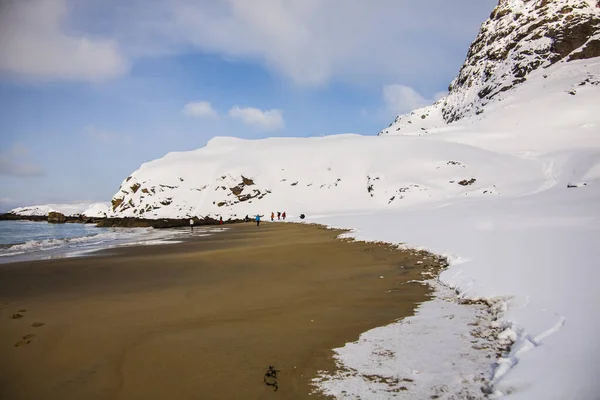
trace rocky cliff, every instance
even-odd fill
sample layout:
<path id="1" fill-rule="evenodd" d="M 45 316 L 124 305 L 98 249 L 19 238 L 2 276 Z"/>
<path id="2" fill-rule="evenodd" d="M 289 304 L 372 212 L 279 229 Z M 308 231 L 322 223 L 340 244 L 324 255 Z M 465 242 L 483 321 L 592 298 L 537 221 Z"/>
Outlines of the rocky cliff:
<path id="1" fill-rule="evenodd" d="M 464 63 L 457 77 L 450 83 L 448 95 L 432 105 L 405 115 L 398 116 L 394 122 L 379 134 L 390 134 L 421 131 L 443 124 L 448 124 L 464 118 L 483 114 L 488 104 L 502 99 L 506 92 L 526 82 L 530 73 L 542 69 L 549 75 L 556 64 L 600 56 L 600 0 L 501 0 L 487 21 L 482 25 L 479 33 L 471 45 Z"/>

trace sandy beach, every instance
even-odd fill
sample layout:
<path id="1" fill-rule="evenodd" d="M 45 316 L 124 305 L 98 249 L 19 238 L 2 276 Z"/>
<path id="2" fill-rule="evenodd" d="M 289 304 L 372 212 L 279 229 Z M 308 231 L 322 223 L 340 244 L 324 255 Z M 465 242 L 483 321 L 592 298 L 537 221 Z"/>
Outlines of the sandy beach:
<path id="1" fill-rule="evenodd" d="M 428 287 L 407 281 L 421 278 L 421 272 L 432 267 L 434 261 L 422 261 L 422 254 L 393 250 L 384 245 L 335 239 L 340 232 L 313 225 L 265 223 L 258 228 L 251 223 L 226 226 L 229 230 L 206 237 L 192 237 L 183 243 L 107 250 L 91 257 L 9 264 L 0 267 L 0 399 L 255 399 L 274 398 L 297 399 L 312 398 L 310 382 L 318 370 L 334 368 L 331 349 L 357 339 L 362 332 L 412 314 L 416 304 L 427 299 Z M 278 390 L 263 383 L 263 376 L 271 364 L 279 371 L 277 378 Z"/>

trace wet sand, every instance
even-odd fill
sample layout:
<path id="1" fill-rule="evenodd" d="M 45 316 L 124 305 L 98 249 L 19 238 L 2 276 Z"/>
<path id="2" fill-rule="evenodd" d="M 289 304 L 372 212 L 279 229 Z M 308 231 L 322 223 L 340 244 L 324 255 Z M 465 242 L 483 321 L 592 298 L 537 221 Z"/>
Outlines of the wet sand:
<path id="1" fill-rule="evenodd" d="M 312 225 L 265 223 L 258 228 L 251 223 L 228 226 L 229 230 L 206 237 L 197 237 L 180 244 L 126 248 L 101 252 L 93 257 L 0 265 L 0 399 L 261 399 L 270 398 L 301 399 L 322 397 L 311 393 L 310 381 L 320 369 L 334 369 L 331 349 L 357 339 L 362 332 L 412 314 L 416 304 L 427 299 L 428 287 L 407 281 L 422 278 L 421 272 L 436 264 L 433 260 L 423 260 L 423 253 L 393 250 L 384 245 L 337 240 L 339 232 Z M 278 391 L 264 384 L 263 377 L 270 364 L 278 370 Z"/>

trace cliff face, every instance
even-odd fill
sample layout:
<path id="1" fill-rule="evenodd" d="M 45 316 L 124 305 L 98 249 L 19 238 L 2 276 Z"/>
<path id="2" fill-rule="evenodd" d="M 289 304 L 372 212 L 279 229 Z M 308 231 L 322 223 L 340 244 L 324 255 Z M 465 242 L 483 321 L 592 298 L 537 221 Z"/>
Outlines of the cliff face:
<path id="1" fill-rule="evenodd" d="M 449 86 L 447 96 L 431 106 L 414 113 L 400 116 L 381 134 L 398 133 L 414 129 L 416 125 L 426 130 L 431 125 L 429 121 L 448 124 L 463 118 L 481 114 L 489 103 L 498 100 L 502 94 L 527 81 L 528 74 L 539 69 L 545 69 L 550 73 L 555 64 L 600 56 L 600 0 L 500 0 L 498 6 L 494 9 L 470 47 L 465 61 L 458 75 Z"/>

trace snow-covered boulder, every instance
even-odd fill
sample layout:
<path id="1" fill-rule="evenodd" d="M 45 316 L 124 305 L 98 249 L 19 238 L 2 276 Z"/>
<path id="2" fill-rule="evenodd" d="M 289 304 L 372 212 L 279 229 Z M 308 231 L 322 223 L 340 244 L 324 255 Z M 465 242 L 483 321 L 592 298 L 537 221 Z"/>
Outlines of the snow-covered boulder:
<path id="1" fill-rule="evenodd" d="M 83 216 L 91 218 L 102 218 L 106 217 L 109 207 L 109 203 L 105 202 L 99 202 L 95 203 L 86 203 L 64 204 L 54 204 L 38 205 L 14 208 L 7 213 L 23 217 L 33 216 L 36 217 L 47 217 L 52 212 L 56 212 L 68 217 L 78 217 Z"/>

